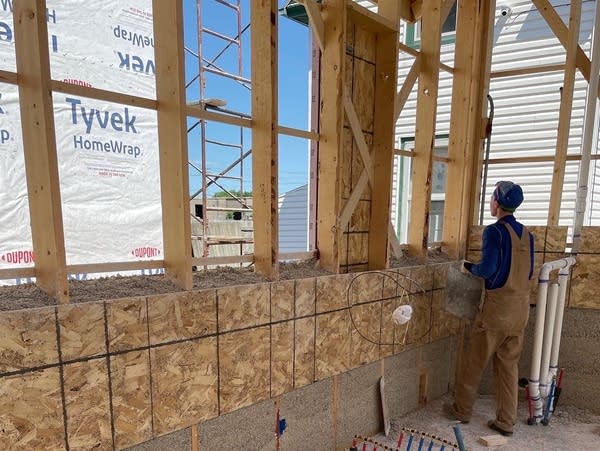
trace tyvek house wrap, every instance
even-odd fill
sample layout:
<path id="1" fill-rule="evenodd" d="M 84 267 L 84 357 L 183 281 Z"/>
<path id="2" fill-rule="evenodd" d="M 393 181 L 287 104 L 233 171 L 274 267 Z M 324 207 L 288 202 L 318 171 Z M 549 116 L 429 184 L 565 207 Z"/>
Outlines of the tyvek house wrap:
<path id="1" fill-rule="evenodd" d="M 155 111 L 54 92 L 53 98 L 58 161 L 67 264 L 130 261 L 144 259 L 161 259 L 163 252 L 156 115 Z M 155 99 L 154 47 L 151 0 L 127 0 L 96 2 L 77 0 L 47 0 L 47 10 L 51 71 L 52 79 Z M 0 84 L 0 268 L 33 266 L 33 257 L 17 85 Z M 16 71 L 12 4 L 11 0 L 0 0 L 0 69 Z M 21 283 L 26 281 L 17 279 L 0 283 Z"/>

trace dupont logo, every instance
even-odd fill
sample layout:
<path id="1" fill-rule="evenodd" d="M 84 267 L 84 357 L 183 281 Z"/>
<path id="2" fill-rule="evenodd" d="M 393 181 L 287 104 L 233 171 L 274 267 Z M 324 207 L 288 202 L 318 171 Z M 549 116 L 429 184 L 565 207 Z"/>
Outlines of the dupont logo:
<path id="1" fill-rule="evenodd" d="M 159 248 L 155 247 L 146 246 L 144 247 L 133 248 L 129 253 L 137 258 L 149 258 L 158 256 L 161 254 L 161 250 Z"/>
<path id="2" fill-rule="evenodd" d="M 0 260 L 6 263 L 13 264 L 34 263 L 34 255 L 33 251 L 29 250 L 19 250 L 17 251 L 10 251 L 5 253 L 0 256 Z"/>

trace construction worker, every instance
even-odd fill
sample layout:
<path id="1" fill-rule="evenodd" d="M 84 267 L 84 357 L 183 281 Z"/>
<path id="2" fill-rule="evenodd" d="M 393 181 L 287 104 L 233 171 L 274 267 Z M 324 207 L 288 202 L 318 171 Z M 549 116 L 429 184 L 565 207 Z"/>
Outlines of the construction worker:
<path id="1" fill-rule="evenodd" d="M 518 389 L 518 364 L 522 349 L 524 331 L 529 317 L 529 281 L 533 272 L 533 237 L 524 225 L 515 220 L 513 213 L 523 201 L 523 192 L 519 185 L 509 181 L 500 181 L 496 185 L 490 200 L 490 213 L 498 220 L 484 229 L 481 261 L 477 264 L 465 261 L 462 270 L 485 279 L 485 290 L 483 303 L 473 323 L 467 349 L 456 380 L 454 403 L 444 404 L 444 411 L 450 418 L 466 423 L 470 420 L 482 375 L 489 359 L 493 357 L 493 371 L 497 405 L 496 418 L 488 422 L 489 427 L 505 436 L 512 436 L 517 413 Z"/>

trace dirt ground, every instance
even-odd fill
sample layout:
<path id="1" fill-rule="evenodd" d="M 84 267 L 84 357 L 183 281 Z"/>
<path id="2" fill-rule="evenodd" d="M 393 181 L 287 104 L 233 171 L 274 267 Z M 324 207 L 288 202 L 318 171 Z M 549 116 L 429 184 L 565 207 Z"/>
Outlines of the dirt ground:
<path id="1" fill-rule="evenodd" d="M 538 425 L 530 426 L 526 424 L 527 408 L 525 400 L 520 400 L 518 421 L 515 426 L 514 435 L 507 438 L 507 444 L 488 448 L 478 442 L 479 437 L 497 434 L 486 426 L 487 420 L 495 418 L 495 402 L 493 396 L 482 396 L 476 402 L 474 415 L 469 424 L 461 424 L 460 428 L 466 448 L 473 451 L 489 450 L 504 451 L 556 451 L 579 450 L 600 450 L 600 417 L 572 406 L 557 404 L 557 409 L 548 426 Z M 426 407 L 400 418 L 392 419 L 392 427 L 388 438 L 381 434 L 372 438 L 392 450 L 396 449 L 401 427 L 410 428 L 439 436 L 455 444 L 456 440 L 452 426 L 456 424 L 445 418 L 442 412 L 442 403 L 452 399 L 449 395 L 429 403 Z M 441 443 L 435 442 L 433 450 L 440 450 Z M 418 449 L 418 441 L 413 441 L 412 450 Z M 401 449 L 404 451 L 408 443 L 405 437 Z M 426 440 L 423 446 L 423 450 L 427 449 L 430 441 Z M 372 451 L 372 444 L 366 451 Z M 453 449 L 446 446 L 446 450 Z"/>
<path id="2" fill-rule="evenodd" d="M 143 276 L 118 276 L 84 280 L 69 280 L 70 302 L 76 303 L 119 298 L 176 292 L 181 290 L 163 275 Z M 266 282 L 267 280 L 254 273 L 254 269 L 251 265 L 242 268 L 234 267 L 224 267 L 194 272 L 193 279 L 193 289 L 203 289 Z M 23 284 L 15 286 L 0 286 L 0 311 L 15 310 L 56 305 L 56 301 L 33 284 Z M 322 276 L 332 274 L 319 266 L 318 260 L 313 259 L 300 262 L 288 262 L 280 264 L 280 280 L 288 280 Z M 393 257 L 390 262 L 391 268 L 446 262 L 451 260 L 438 250 L 432 250 L 426 260 L 404 256 L 400 259 Z"/>

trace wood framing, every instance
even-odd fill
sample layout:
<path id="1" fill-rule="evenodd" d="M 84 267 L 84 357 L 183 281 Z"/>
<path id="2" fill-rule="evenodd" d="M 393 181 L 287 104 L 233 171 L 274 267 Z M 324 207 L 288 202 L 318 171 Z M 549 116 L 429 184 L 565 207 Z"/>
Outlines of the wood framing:
<path id="1" fill-rule="evenodd" d="M 578 43 L 580 27 L 581 7 L 581 0 L 572 0 L 570 9 L 569 30 L 567 52 L 562 93 L 560 106 L 558 132 L 552 182 L 549 208 L 547 226 L 558 226 L 559 220 L 565 174 L 565 168 L 568 146 L 568 142 L 571 126 L 571 118 L 575 80 L 576 62 L 576 54 Z"/>
<path id="2" fill-rule="evenodd" d="M 482 119 L 489 77 L 489 70 L 491 58 L 491 37 L 490 32 L 494 9 L 493 0 L 481 0 L 474 2 L 459 2 L 457 14 L 457 23 L 455 63 L 456 72 L 454 76 L 452 99 L 448 156 L 449 160 L 447 177 L 442 249 L 455 259 L 464 257 L 468 230 L 474 216 L 474 205 L 479 199 L 479 178 L 481 151 Z M 482 39 L 473 41 L 473 30 Z"/>
<path id="3" fill-rule="evenodd" d="M 439 70 L 441 35 L 441 0 L 433 0 L 424 3 L 423 7 L 421 43 L 421 67 L 418 84 L 415 147 L 415 155 L 412 161 L 412 193 L 410 213 L 410 226 L 408 232 L 409 255 L 425 257 L 427 252 L 431 183 L 432 158 L 435 141 L 435 128 L 439 79 Z"/>
<path id="4" fill-rule="evenodd" d="M 515 69 L 509 69 L 505 70 L 495 71 L 490 74 L 490 78 L 496 78 L 518 76 L 523 75 L 538 74 L 542 73 L 563 71 L 565 68 L 565 64 L 555 64 L 553 65 L 535 66 L 531 67 Z"/>
<path id="5" fill-rule="evenodd" d="M 17 71 L 19 75 L 19 94 L 24 154 L 35 267 L 36 284 L 51 296 L 62 302 L 68 302 L 68 287 L 58 165 L 57 157 L 52 93 L 50 85 L 50 70 L 45 0 L 23 0 L 14 3 L 13 8 Z"/>
<path id="6" fill-rule="evenodd" d="M 532 0 L 532 2 L 538 10 L 565 49 L 567 50 L 569 46 L 569 30 L 563 21 L 548 0 Z M 575 60 L 576 58 L 576 65 L 586 80 L 586 81 L 590 82 L 591 62 L 579 44 L 577 44 Z"/>
<path id="7" fill-rule="evenodd" d="M 376 60 L 375 105 L 373 143 L 372 168 L 374 175 L 372 186 L 372 192 L 369 243 L 369 269 L 385 269 L 388 265 L 388 246 L 389 234 L 381 233 L 389 228 L 391 219 L 391 198 L 394 151 L 395 126 L 397 115 L 395 114 L 396 104 L 395 100 L 397 87 L 398 57 L 399 50 L 397 44 L 399 39 L 397 31 L 377 34 Z"/>
<path id="8" fill-rule="evenodd" d="M 258 0 L 251 3 L 252 44 L 251 48 L 252 72 L 252 139 L 253 157 L 252 161 L 253 189 L 254 262 L 256 273 L 273 280 L 277 279 L 279 270 L 278 251 L 278 141 L 277 126 L 278 122 L 277 43 L 277 0 Z"/>
<path id="9" fill-rule="evenodd" d="M 317 247 L 322 267 L 333 272 L 339 272 L 339 260 L 338 249 L 340 232 L 337 227 L 337 216 L 340 206 L 340 172 L 339 163 L 342 144 L 343 112 L 342 99 L 345 49 L 346 0 L 331 0 L 322 5 L 322 15 L 326 31 L 325 44 L 322 54 L 321 65 L 320 137 L 318 157 L 317 225 Z"/>
<path id="10" fill-rule="evenodd" d="M 418 78 L 420 70 L 420 56 L 417 56 L 414 61 L 412 66 L 407 75 L 401 88 L 397 93 L 395 97 L 395 102 L 394 113 L 395 121 L 397 121 L 401 112 L 403 109 L 405 104 L 413 89 L 415 83 Z"/>
<path id="11" fill-rule="evenodd" d="M 153 0 L 156 75 L 157 115 L 159 144 L 163 239 L 165 267 L 167 277 L 180 287 L 187 290 L 192 288 L 191 255 L 191 227 L 190 220 L 188 163 L 185 98 L 183 31 L 183 8 L 181 2 L 170 3 L 159 0 Z"/>
<path id="12" fill-rule="evenodd" d="M 304 6 L 309 19 L 309 22 L 314 34 L 316 40 L 321 52 L 324 48 L 325 38 L 325 30 L 323 20 L 320 13 L 320 8 L 316 1 L 317 0 L 298 0 Z"/>
<path id="13" fill-rule="evenodd" d="M 13 84 L 17 84 L 18 81 L 18 77 L 16 73 L 2 70 L 0 70 L 0 82 L 5 83 Z"/>

